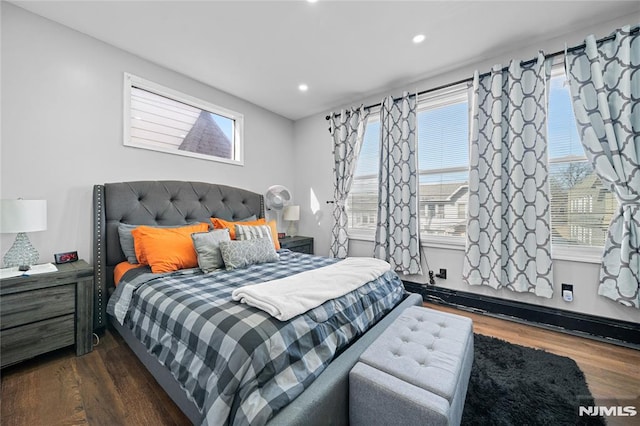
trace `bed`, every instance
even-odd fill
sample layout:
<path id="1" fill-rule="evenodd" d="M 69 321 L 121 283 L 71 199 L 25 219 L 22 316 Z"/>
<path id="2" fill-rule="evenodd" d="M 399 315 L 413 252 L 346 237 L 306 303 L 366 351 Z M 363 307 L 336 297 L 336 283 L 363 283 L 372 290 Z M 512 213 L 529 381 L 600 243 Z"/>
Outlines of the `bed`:
<path id="1" fill-rule="evenodd" d="M 140 181 L 95 185 L 94 190 L 94 246 L 95 292 L 94 330 L 113 326 L 171 398 L 194 424 L 277 424 L 296 425 L 348 423 L 348 373 L 366 347 L 393 321 L 405 307 L 422 303 L 421 296 L 405 294 L 398 277 L 388 273 L 341 297 L 286 321 L 277 320 L 259 309 L 233 301 L 230 297 L 232 290 L 254 282 L 271 281 L 271 275 L 286 277 L 331 264 L 336 260 L 294 253 L 287 250 L 278 251 L 280 261 L 207 274 L 196 268 L 154 275 L 141 268 L 127 272 L 117 288 L 114 283 L 114 268 L 126 259 L 118 230 L 120 224 L 171 227 L 210 222 L 212 217 L 232 222 L 265 217 L 262 194 L 228 186 L 198 182 L 170 181 Z M 220 317 L 216 330 L 182 339 L 177 334 L 187 326 L 167 326 L 167 318 L 190 315 L 204 309 L 207 317 Z M 185 297 L 198 297 L 198 307 L 185 314 L 181 311 L 157 315 L 158 326 L 145 326 L 159 309 L 157 305 L 189 305 Z M 114 311 L 114 299 L 120 301 L 128 287 L 133 291 L 126 317 Z M 287 340 L 277 360 L 261 361 L 263 352 L 272 354 L 276 343 L 295 333 L 293 344 Z M 200 360 L 214 357 L 225 359 L 229 365 L 204 368 Z M 160 343 L 168 340 L 172 342 L 192 340 L 195 346 L 191 349 L 169 343 L 165 349 Z M 185 358 L 188 350 L 201 354 L 215 346 L 214 356 Z M 238 346 L 250 355 L 249 361 L 235 359 Z M 230 375 L 242 376 L 229 385 L 222 378 Z M 258 370 L 254 377 L 239 370 Z M 200 296 L 200 289 L 206 289 L 208 295 Z M 263 389 L 275 387 L 277 392 L 268 392 Z M 222 354 L 225 346 L 230 346 L 229 353 Z M 110 311 L 113 315 L 106 314 L 111 297 Z M 222 324 L 234 324 L 223 330 Z M 292 377 L 299 383 L 286 382 Z M 181 365 L 187 358 L 190 366 Z M 224 344 L 231 338 L 233 345 Z M 210 306 L 201 300 L 211 300 Z"/>

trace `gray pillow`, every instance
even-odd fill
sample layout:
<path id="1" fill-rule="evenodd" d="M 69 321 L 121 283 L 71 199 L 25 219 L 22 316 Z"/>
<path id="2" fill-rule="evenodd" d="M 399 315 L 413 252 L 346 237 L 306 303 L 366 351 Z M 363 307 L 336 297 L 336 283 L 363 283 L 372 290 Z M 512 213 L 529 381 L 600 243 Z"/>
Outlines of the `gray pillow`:
<path id="1" fill-rule="evenodd" d="M 221 242 L 219 246 L 226 269 L 229 270 L 246 267 L 251 265 L 271 262 L 275 262 L 279 260 L 279 256 L 275 250 L 274 245 L 270 238 L 257 238 L 248 240 L 234 240 Z"/>
<path id="2" fill-rule="evenodd" d="M 118 225 L 118 231 L 120 242 L 121 249 L 127 259 L 128 262 L 132 264 L 139 264 L 135 253 L 134 242 L 133 234 L 132 236 L 131 231 L 141 225 L 130 225 L 122 223 Z"/>
<path id="3" fill-rule="evenodd" d="M 127 259 L 128 262 L 132 264 L 139 264 L 138 260 L 136 256 L 134 244 L 134 239 L 131 231 L 140 226 L 144 226 L 138 224 L 134 225 L 122 223 L 118 224 L 118 231 L 121 249 Z M 199 223 L 200 222 L 190 222 L 186 224 L 166 226 L 148 225 L 143 225 L 157 228 L 175 228 L 187 226 Z"/>
<path id="4" fill-rule="evenodd" d="M 203 272 L 208 273 L 223 267 L 224 263 L 220 250 L 220 243 L 224 241 L 230 241 L 230 236 L 229 229 L 226 228 L 207 232 L 197 233 L 191 234 L 198 260 L 198 265 Z"/>

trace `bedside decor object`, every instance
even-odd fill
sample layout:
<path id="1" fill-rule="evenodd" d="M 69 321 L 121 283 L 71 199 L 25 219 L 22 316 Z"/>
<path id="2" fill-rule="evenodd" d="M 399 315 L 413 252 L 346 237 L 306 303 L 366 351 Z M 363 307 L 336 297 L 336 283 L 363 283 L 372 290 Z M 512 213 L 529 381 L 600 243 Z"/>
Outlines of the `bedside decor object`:
<path id="1" fill-rule="evenodd" d="M 300 206 L 296 205 L 285 206 L 283 213 L 283 218 L 285 221 L 289 221 L 289 226 L 287 230 L 287 236 L 291 237 L 296 236 L 297 232 L 297 223 L 300 218 Z"/>
<path id="2" fill-rule="evenodd" d="M 4 268 L 0 269 L 0 280 L 10 278 L 22 276 L 23 277 L 27 277 L 42 274 L 54 272 L 58 271 L 58 268 L 52 263 L 43 263 L 41 264 L 33 265 L 26 270 L 21 270 L 20 267 L 16 267 Z"/>
<path id="3" fill-rule="evenodd" d="M 79 259 L 77 251 L 74 251 L 70 252 L 58 253 L 54 254 L 55 263 L 57 264 L 61 264 L 73 262 L 78 261 Z"/>
<path id="4" fill-rule="evenodd" d="M 37 262 L 39 257 L 38 253 L 29 240 L 26 233 L 31 232 L 43 231 L 47 229 L 47 204 L 46 200 L 0 199 L 0 232 L 5 233 L 17 233 L 15 242 L 5 255 L 3 259 L 4 267 L 21 267 L 23 271 Z"/>

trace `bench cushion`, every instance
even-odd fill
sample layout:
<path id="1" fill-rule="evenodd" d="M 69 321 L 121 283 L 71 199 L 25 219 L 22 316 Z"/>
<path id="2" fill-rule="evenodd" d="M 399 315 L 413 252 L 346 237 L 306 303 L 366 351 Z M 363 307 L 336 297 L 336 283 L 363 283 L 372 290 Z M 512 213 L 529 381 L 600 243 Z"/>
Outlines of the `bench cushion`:
<path id="1" fill-rule="evenodd" d="M 350 372 L 350 421 L 353 426 L 365 425 L 402 424 L 406 426 L 426 424 L 441 425 L 456 425 L 460 423 L 473 360 L 473 337 L 472 322 L 469 318 L 420 307 L 414 306 L 406 309 L 369 347 L 360 357 L 359 363 Z"/>
<path id="2" fill-rule="evenodd" d="M 441 396 L 451 403 L 463 365 L 462 360 L 469 338 L 472 333 L 472 321 L 468 318 L 415 306 L 408 308 L 402 314 L 361 356 L 360 361 L 386 373 Z"/>

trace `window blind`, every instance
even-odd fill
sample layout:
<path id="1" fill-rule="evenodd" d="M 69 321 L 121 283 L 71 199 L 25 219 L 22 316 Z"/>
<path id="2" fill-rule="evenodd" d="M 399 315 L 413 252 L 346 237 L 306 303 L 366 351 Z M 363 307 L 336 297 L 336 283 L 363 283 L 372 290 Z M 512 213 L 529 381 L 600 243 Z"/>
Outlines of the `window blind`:
<path id="1" fill-rule="evenodd" d="M 612 193 L 603 186 L 585 155 L 576 127 L 569 90 L 563 68 L 558 66 L 554 71 L 549 86 L 550 90 L 548 115 L 549 157 L 549 182 L 551 198 L 552 241 L 554 245 L 570 245 L 603 246 L 610 220 L 617 204 Z"/>

